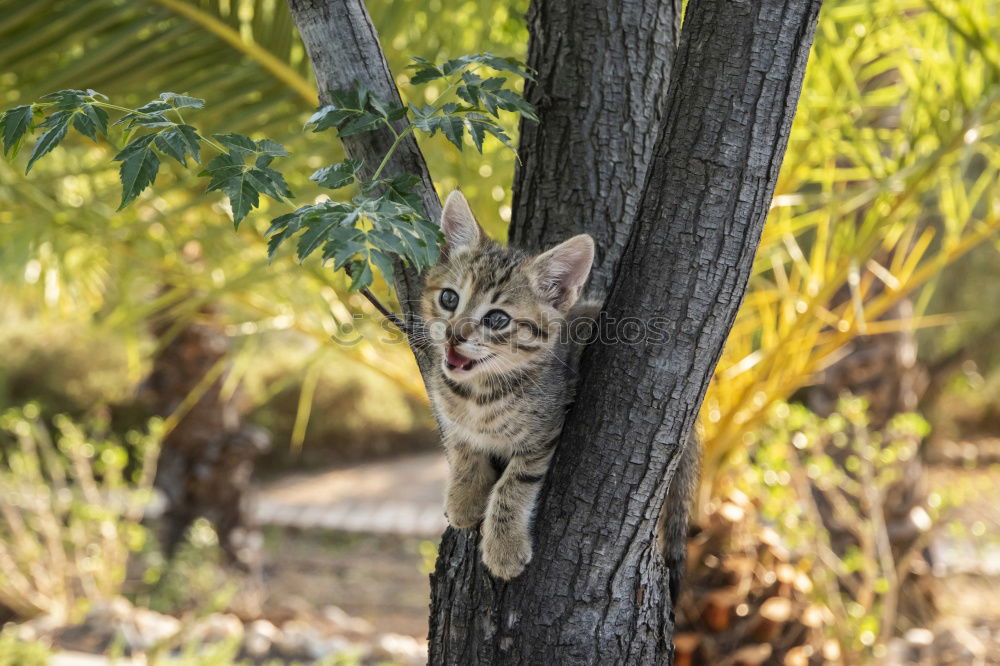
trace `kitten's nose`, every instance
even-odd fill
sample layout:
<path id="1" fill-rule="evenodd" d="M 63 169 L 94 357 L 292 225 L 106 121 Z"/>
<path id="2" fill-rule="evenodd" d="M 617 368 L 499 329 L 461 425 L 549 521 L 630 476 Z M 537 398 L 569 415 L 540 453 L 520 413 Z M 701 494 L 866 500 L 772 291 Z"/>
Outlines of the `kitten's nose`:
<path id="1" fill-rule="evenodd" d="M 450 344 L 454 346 L 466 342 L 469 338 L 472 331 L 474 331 L 474 327 L 471 322 L 463 321 L 458 321 L 449 325 L 446 331 L 447 338 Z"/>

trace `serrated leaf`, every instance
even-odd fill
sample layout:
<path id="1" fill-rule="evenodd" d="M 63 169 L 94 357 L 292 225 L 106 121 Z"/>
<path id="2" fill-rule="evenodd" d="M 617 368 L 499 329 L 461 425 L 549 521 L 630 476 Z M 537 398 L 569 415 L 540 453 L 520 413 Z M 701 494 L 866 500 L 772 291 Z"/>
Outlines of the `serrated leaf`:
<path id="1" fill-rule="evenodd" d="M 444 72 L 436 66 L 432 65 L 425 65 L 423 62 L 416 65 L 411 65 L 411 67 L 418 67 L 417 71 L 410 76 L 410 84 L 417 85 L 441 78 L 445 76 Z"/>
<path id="2" fill-rule="evenodd" d="M 491 119 L 480 114 L 470 113 L 464 117 L 463 121 L 478 151 L 482 154 L 482 145 L 486 134 L 491 134 L 512 150 L 515 150 L 509 137 L 499 125 Z"/>
<path id="3" fill-rule="evenodd" d="M 240 223 L 252 209 L 259 205 L 259 193 L 244 173 L 227 179 L 220 184 L 220 188 L 224 191 L 229 198 L 234 220 L 234 226 L 238 229 Z"/>
<path id="4" fill-rule="evenodd" d="M 7 110 L 0 119 L 0 128 L 2 128 L 3 142 L 3 150 L 5 154 L 11 151 L 21 140 L 26 134 L 30 127 L 33 115 L 33 105 L 22 105 Z"/>
<path id="5" fill-rule="evenodd" d="M 204 107 L 205 100 L 185 95 L 168 92 L 164 92 L 160 94 L 160 99 L 174 108 L 194 108 L 199 109 Z"/>
<path id="6" fill-rule="evenodd" d="M 172 128 L 165 130 L 156 135 L 155 143 L 157 148 L 186 167 L 186 158 L 189 154 L 196 162 L 200 162 L 200 137 L 195 128 L 189 125 L 178 125 Z"/>
<path id="7" fill-rule="evenodd" d="M 406 228 L 401 231 L 399 236 L 406 249 L 404 255 L 419 271 L 430 266 L 427 262 L 428 256 L 427 252 L 416 232 L 410 228 Z"/>
<path id="8" fill-rule="evenodd" d="M 462 141 L 463 137 L 463 124 L 462 119 L 454 116 L 443 116 L 438 123 L 444 135 L 450 141 L 461 151 L 463 147 Z"/>
<path id="9" fill-rule="evenodd" d="M 107 112 L 104 109 L 93 104 L 85 104 L 82 108 L 84 114 L 91 119 L 95 127 L 102 135 L 107 136 L 108 121 L 109 117 Z M 96 95 L 100 94 L 93 91 L 87 91 Z"/>
<path id="10" fill-rule="evenodd" d="M 71 111 L 76 109 L 85 103 L 85 99 L 87 92 L 81 90 L 71 89 L 67 89 L 44 95 L 41 99 L 49 99 L 54 100 L 56 110 L 63 111 Z"/>
<path id="11" fill-rule="evenodd" d="M 95 142 L 97 141 L 97 128 L 91 118 L 81 113 L 74 113 L 72 119 L 72 124 L 75 129 Z"/>
<path id="12" fill-rule="evenodd" d="M 235 151 L 244 154 L 252 154 L 258 151 L 257 143 L 252 139 L 246 136 L 234 133 L 222 133 L 220 134 L 213 134 L 212 138 L 227 148 L 230 153 Z"/>
<path id="13" fill-rule="evenodd" d="M 298 259 L 300 263 L 328 239 L 328 235 L 334 229 L 341 226 L 352 227 L 358 216 L 358 211 L 355 209 L 346 215 L 331 212 L 313 223 L 308 225 L 306 230 L 299 239 L 297 250 Z"/>
<path id="14" fill-rule="evenodd" d="M 404 258 L 408 256 L 408 249 L 398 235 L 392 231 L 385 229 L 374 229 L 369 234 L 369 238 L 373 238 L 377 241 L 376 246 L 383 250 L 391 252 Z"/>
<path id="15" fill-rule="evenodd" d="M 255 166 L 247 169 L 246 176 L 258 191 L 263 193 L 275 200 L 280 201 L 284 198 L 290 198 L 293 196 L 282 174 L 276 170 L 266 167 Z"/>
<path id="16" fill-rule="evenodd" d="M 333 270 L 338 270 L 359 253 L 367 250 L 364 241 L 365 233 L 359 229 L 341 226 L 332 230 L 323 248 L 322 258 L 324 262 L 333 259 Z"/>
<path id="17" fill-rule="evenodd" d="M 267 252 L 268 260 L 271 261 L 282 243 L 292 234 L 291 229 L 285 228 L 269 237 L 267 243 Z"/>
<path id="18" fill-rule="evenodd" d="M 133 154 L 141 150 L 145 150 L 155 138 L 157 134 L 147 134 L 135 138 L 124 147 L 113 159 L 113 161 L 123 161 Z"/>
<path id="19" fill-rule="evenodd" d="M 374 130 L 382 124 L 382 119 L 377 115 L 367 112 L 363 112 L 354 117 L 338 130 L 338 135 L 343 138 L 352 136 Z"/>
<path id="20" fill-rule="evenodd" d="M 312 132 L 320 132 L 335 127 L 361 112 L 357 110 L 340 108 L 333 105 L 328 105 L 321 108 L 312 115 L 306 123 L 306 127 L 312 126 Z"/>
<path id="21" fill-rule="evenodd" d="M 39 127 L 48 127 L 47 131 L 41 135 L 35 144 L 27 165 L 25 173 L 27 174 L 38 159 L 50 152 L 62 141 L 66 134 L 73 112 L 65 111 L 58 111 L 43 122 Z"/>
<path id="22" fill-rule="evenodd" d="M 415 186 L 421 181 L 415 176 L 408 173 L 402 173 L 384 182 L 385 184 L 385 191 L 384 196 L 390 200 L 406 205 L 414 211 L 417 215 L 421 216 L 424 214 L 422 198 L 414 191 Z"/>
<path id="23" fill-rule="evenodd" d="M 413 119 L 413 125 L 428 134 L 428 136 L 434 136 L 439 129 L 446 137 L 450 141 L 460 150 L 462 150 L 462 140 L 464 129 L 462 118 L 458 116 L 448 116 L 436 115 L 428 117 L 418 117 Z"/>
<path id="24" fill-rule="evenodd" d="M 255 144 L 257 152 L 265 156 L 278 157 L 284 157 L 289 154 L 282 144 L 270 139 L 265 138 L 256 141 Z"/>
<path id="25" fill-rule="evenodd" d="M 333 189 L 341 188 L 354 182 L 356 174 L 363 164 L 361 160 L 347 159 L 342 162 L 316 170 L 309 178 L 321 186 Z"/>
<path id="26" fill-rule="evenodd" d="M 122 199 L 118 209 L 121 210 L 130 203 L 145 189 L 155 181 L 159 166 L 159 159 L 152 148 L 152 142 L 146 138 L 151 136 L 147 135 L 137 139 L 120 152 L 116 160 L 123 159 L 120 168 L 120 178 L 122 185 Z"/>
<path id="27" fill-rule="evenodd" d="M 370 260 L 374 263 L 381 273 L 386 282 L 391 286 L 394 274 L 394 264 L 393 259 L 379 249 L 375 248 L 370 251 Z"/>
<path id="28" fill-rule="evenodd" d="M 246 174 L 248 168 L 244 162 L 242 155 L 237 150 L 237 154 L 231 153 L 220 154 L 211 160 L 203 171 L 199 175 L 211 177 L 211 181 L 206 191 L 222 190 L 229 198 L 234 220 L 234 226 L 238 229 L 240 223 L 251 209 L 259 205 L 259 194 L 252 182 L 247 179 Z"/>
<path id="29" fill-rule="evenodd" d="M 494 94 L 498 101 L 498 106 L 506 111 L 518 112 L 522 115 L 532 120 L 537 122 L 538 118 L 533 106 L 519 94 L 511 89 L 498 89 Z"/>
<path id="30" fill-rule="evenodd" d="M 352 269 L 351 273 L 352 281 L 349 290 L 356 291 L 367 288 L 371 285 L 373 279 L 373 275 L 371 267 L 367 261 L 361 260 L 356 260 L 351 263 Z"/>

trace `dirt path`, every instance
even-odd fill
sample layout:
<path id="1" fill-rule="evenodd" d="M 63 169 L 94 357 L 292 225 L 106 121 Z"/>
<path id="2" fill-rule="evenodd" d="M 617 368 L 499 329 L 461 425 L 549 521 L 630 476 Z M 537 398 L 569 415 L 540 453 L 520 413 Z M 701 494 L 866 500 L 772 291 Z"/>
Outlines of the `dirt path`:
<path id="1" fill-rule="evenodd" d="M 427 453 L 368 463 L 337 469 L 292 475 L 259 488 L 256 516 L 261 524 L 358 532 L 420 536 L 437 538 L 446 526 L 442 505 L 447 466 L 443 453 Z"/>

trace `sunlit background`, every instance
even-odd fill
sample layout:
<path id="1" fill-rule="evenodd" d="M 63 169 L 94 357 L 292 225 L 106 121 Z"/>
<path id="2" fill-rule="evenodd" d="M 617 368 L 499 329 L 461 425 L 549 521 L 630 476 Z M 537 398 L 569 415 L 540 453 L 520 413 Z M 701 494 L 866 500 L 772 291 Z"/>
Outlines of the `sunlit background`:
<path id="1" fill-rule="evenodd" d="M 75 136 L 24 176 L 25 155 L 0 164 L 0 535 L 0 619 L 11 621 L 0 638 L 0 664 L 45 663 L 47 650 L 133 655 L 209 664 L 252 658 L 345 663 L 423 663 L 429 571 L 443 520 L 438 505 L 443 466 L 424 390 L 409 349 L 387 333 L 376 311 L 316 258 L 299 265 L 287 250 L 268 263 L 263 232 L 282 206 L 268 199 L 235 234 L 223 195 L 205 192 L 195 170 L 168 168 L 135 205 L 120 212 L 115 147 Z M 1000 663 L 1000 553 L 995 466 L 1000 460 L 1000 5 L 990 0 L 826 0 L 789 145 L 747 295 L 701 411 L 704 468 L 691 543 L 691 576 L 678 618 L 678 663 L 722 663 L 719 656 L 739 654 L 743 664 Z M 343 157 L 333 136 L 302 131 L 317 99 L 307 57 L 282 0 L 0 0 L 0 109 L 28 103 L 61 88 L 93 88 L 132 108 L 168 90 L 206 99 L 193 124 L 206 131 L 231 131 L 280 141 L 292 152 L 283 169 L 300 203 L 321 195 L 308 174 Z M 163 527 L 140 511 L 154 475 L 158 437 L 228 420 L 271 442 L 269 451 L 210 473 L 249 474 L 260 531 L 244 529 L 236 566 L 222 553 L 211 519 L 194 521 L 171 560 L 158 543 Z M 527 47 L 526 1 L 373 0 L 367 3 L 404 101 L 429 103 L 439 91 L 407 84 L 411 55 L 436 61 L 481 50 L 523 59 Z M 491 236 L 505 239 L 516 156 L 496 141 L 459 153 L 441 136 L 420 142 L 440 194 L 460 186 Z"/>

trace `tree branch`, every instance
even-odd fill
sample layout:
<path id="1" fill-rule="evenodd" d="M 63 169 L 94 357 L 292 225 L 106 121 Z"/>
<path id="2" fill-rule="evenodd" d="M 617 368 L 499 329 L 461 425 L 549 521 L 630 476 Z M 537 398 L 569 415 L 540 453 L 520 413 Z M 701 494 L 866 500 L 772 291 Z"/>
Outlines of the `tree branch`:
<path id="1" fill-rule="evenodd" d="M 351 87 L 358 81 L 362 82 L 374 93 L 387 102 L 400 102 L 400 96 L 379 44 L 378 35 L 362 0 L 288 0 L 289 7 L 315 71 L 321 104 L 329 104 L 331 92 Z M 427 218 L 436 222 L 440 216 L 441 205 L 425 162 L 411 132 L 403 138 L 382 171 L 382 175 L 412 174 L 420 179 L 414 190 L 420 195 Z M 388 128 L 342 138 L 349 157 L 363 161 L 362 175 L 366 178 L 372 174 L 397 138 Z M 419 275 L 398 263 L 395 273 L 396 290 L 405 317 L 415 311 L 419 302 L 421 283 Z M 395 128 L 397 134 L 402 134 L 407 126 L 406 119 L 397 121 Z"/>

